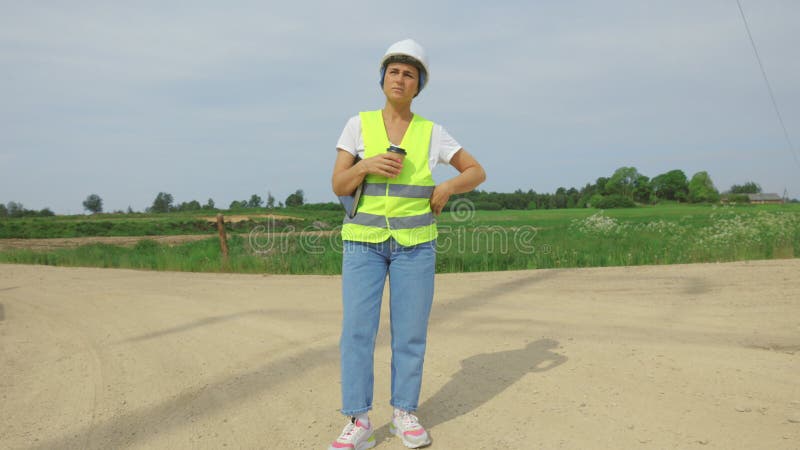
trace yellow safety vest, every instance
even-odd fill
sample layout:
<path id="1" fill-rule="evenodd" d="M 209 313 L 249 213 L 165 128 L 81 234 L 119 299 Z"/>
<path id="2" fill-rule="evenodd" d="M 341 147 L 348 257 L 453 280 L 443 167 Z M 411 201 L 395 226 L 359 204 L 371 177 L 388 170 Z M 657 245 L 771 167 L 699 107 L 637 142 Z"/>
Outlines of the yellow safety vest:
<path id="1" fill-rule="evenodd" d="M 342 239 L 347 240 L 374 243 L 382 242 L 392 237 L 401 245 L 406 246 L 416 245 L 436 239 L 437 229 L 430 205 L 430 198 L 435 186 L 429 166 L 429 149 L 433 122 L 415 114 L 399 146 L 407 151 L 400 174 L 395 179 L 371 174 L 367 175 L 356 215 L 352 218 L 345 216 L 342 231 Z M 360 113 L 363 140 L 365 148 L 364 158 L 368 158 L 385 152 L 390 144 L 383 120 L 381 110 Z"/>

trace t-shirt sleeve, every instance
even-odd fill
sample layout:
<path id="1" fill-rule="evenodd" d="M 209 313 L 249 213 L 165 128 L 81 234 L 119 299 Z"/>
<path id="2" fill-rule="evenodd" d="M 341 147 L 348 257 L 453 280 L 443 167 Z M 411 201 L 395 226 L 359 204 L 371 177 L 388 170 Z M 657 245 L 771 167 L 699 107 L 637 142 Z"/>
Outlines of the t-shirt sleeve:
<path id="1" fill-rule="evenodd" d="M 441 126 L 438 126 L 435 134 L 438 134 L 437 157 L 437 163 L 449 164 L 454 154 L 462 148 L 460 144 Z"/>
<path id="2" fill-rule="evenodd" d="M 345 150 L 355 156 L 357 155 L 358 139 L 361 132 L 361 124 L 360 117 L 357 115 L 350 118 L 346 124 L 341 134 L 337 143 L 337 149 Z"/>

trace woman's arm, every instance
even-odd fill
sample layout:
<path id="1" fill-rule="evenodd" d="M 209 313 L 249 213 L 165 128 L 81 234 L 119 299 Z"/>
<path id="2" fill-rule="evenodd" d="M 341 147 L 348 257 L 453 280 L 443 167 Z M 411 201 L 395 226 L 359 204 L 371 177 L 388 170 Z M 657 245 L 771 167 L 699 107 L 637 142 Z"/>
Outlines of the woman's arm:
<path id="1" fill-rule="evenodd" d="M 401 160 L 389 153 L 380 154 L 373 157 L 361 160 L 355 164 L 355 156 L 348 152 L 342 149 L 337 149 L 338 153 L 333 172 L 332 183 L 333 192 L 338 196 L 352 195 L 358 186 L 362 182 L 366 175 L 370 173 L 390 178 L 394 178 L 400 173 L 402 166 Z"/>
<path id="2" fill-rule="evenodd" d="M 474 189 L 486 180 L 486 173 L 482 167 L 475 158 L 462 148 L 456 152 L 450 160 L 450 164 L 458 170 L 460 174 L 436 186 L 431 197 L 431 209 L 435 215 L 439 215 L 451 196 L 457 194 L 468 192 Z"/>

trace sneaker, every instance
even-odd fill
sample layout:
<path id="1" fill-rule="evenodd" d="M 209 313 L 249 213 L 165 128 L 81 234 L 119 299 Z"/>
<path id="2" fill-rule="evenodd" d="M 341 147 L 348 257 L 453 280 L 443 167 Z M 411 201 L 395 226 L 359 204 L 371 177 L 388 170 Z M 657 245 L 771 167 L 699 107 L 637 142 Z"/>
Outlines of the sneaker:
<path id="1" fill-rule="evenodd" d="M 425 429 L 420 425 L 417 417 L 409 412 L 400 410 L 396 410 L 390 425 L 390 433 L 400 437 L 404 445 L 409 448 L 420 448 L 431 444 L 431 440 Z"/>
<path id="2" fill-rule="evenodd" d="M 376 444 L 373 434 L 373 430 L 371 426 L 365 427 L 361 421 L 354 418 L 352 418 L 350 422 L 346 425 L 338 438 L 329 445 L 329 450 L 365 450 L 374 447 Z"/>

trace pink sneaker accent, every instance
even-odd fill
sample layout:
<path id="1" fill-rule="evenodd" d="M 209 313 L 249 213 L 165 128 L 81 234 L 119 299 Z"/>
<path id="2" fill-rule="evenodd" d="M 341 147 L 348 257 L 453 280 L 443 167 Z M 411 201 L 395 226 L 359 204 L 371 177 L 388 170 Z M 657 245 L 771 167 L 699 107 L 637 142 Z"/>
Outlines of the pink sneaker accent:
<path id="1" fill-rule="evenodd" d="M 430 445 L 432 441 L 430 437 L 415 415 L 409 412 L 400 410 L 396 410 L 394 415 L 390 424 L 390 433 L 395 435 L 401 438 L 403 445 L 409 448 L 420 448 Z"/>
<path id="2" fill-rule="evenodd" d="M 340 449 L 365 450 L 374 447 L 376 443 L 371 426 L 364 426 L 364 423 L 357 419 L 355 423 L 350 422 L 346 425 L 338 438 L 329 445 L 329 450 L 342 450 Z"/>
<path id="3" fill-rule="evenodd" d="M 407 431 L 404 432 L 405 435 L 418 436 L 422 435 L 423 434 L 426 432 L 424 429 L 420 428 L 416 429 Z"/>

